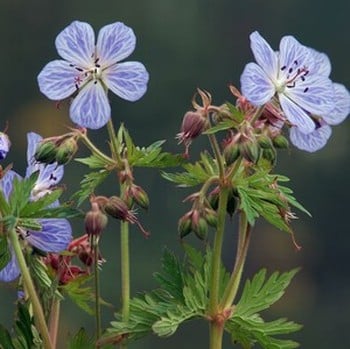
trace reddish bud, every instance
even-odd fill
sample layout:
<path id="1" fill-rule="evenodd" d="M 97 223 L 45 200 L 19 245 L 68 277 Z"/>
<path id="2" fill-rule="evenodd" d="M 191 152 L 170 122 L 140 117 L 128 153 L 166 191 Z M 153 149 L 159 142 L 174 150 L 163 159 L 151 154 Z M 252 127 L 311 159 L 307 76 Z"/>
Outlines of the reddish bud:
<path id="1" fill-rule="evenodd" d="M 130 188 L 129 189 L 129 194 L 132 198 L 135 203 L 142 208 L 146 210 L 148 209 L 149 205 L 149 198 L 147 194 L 144 190 L 144 189 L 137 185 L 132 184 Z"/>
<path id="2" fill-rule="evenodd" d="M 113 196 L 108 199 L 107 203 L 103 207 L 106 213 L 114 218 L 121 220 L 128 221 L 128 216 L 129 218 L 130 213 L 129 209 L 126 203 L 120 198 L 116 196 Z"/>
<path id="3" fill-rule="evenodd" d="M 89 235 L 94 235 L 99 236 L 105 227 L 106 227 L 108 220 L 107 216 L 100 210 L 98 205 L 96 202 L 92 202 L 92 209 L 86 214 L 85 219 L 85 232 Z"/>

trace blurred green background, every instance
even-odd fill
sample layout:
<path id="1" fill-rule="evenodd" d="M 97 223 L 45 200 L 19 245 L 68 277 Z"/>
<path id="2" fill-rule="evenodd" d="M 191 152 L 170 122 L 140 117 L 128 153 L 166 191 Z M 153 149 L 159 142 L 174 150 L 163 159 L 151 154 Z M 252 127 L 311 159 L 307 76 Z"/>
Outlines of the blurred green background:
<path id="1" fill-rule="evenodd" d="M 150 81 L 147 93 L 138 103 L 128 103 L 111 95 L 113 118 L 116 125 L 123 120 L 138 145 L 147 145 L 158 139 L 167 139 L 166 150 L 174 152 L 182 151 L 174 138 L 179 129 L 183 115 L 191 106 L 191 99 L 197 87 L 210 91 L 216 104 L 232 100 L 227 86 L 230 82 L 239 86 L 239 78 L 245 64 L 252 60 L 248 35 L 256 29 L 277 49 L 280 38 L 286 34 L 292 34 L 303 43 L 329 55 L 333 64 L 332 79 L 350 86 L 349 62 L 350 58 L 350 43 L 348 18 L 350 11 L 350 0 L 282 0 L 277 1 L 267 0 L 154 0 L 48 1 L 1 0 L 0 9 L 1 65 L 0 98 L 0 130 L 9 122 L 8 132 L 13 144 L 8 160 L 23 174 L 25 169 L 26 133 L 31 130 L 47 136 L 63 133 L 70 124 L 66 102 L 58 109 L 39 92 L 36 80 L 37 74 L 46 63 L 58 57 L 54 44 L 55 36 L 74 19 L 90 22 L 96 30 L 106 24 L 120 20 L 133 28 L 138 40 L 137 47 L 130 59 L 143 62 L 150 73 Z M 312 219 L 302 215 L 294 224 L 297 240 L 303 247 L 299 253 L 295 252 L 290 237 L 259 221 L 255 230 L 244 276 L 249 277 L 261 267 L 283 271 L 299 266 L 301 270 L 283 298 L 267 313 L 267 317 L 284 316 L 304 324 L 304 329 L 293 337 L 301 342 L 301 348 L 349 348 L 350 281 L 349 262 L 350 241 L 348 217 L 349 202 L 349 122 L 333 128 L 333 135 L 326 148 L 315 154 L 307 154 L 295 149 L 281 154 L 277 171 L 289 175 L 296 197 L 312 212 Z M 177 235 L 177 220 L 189 207 L 181 201 L 189 191 L 177 188 L 161 178 L 155 170 L 136 171 L 136 182 L 149 191 L 151 206 L 148 214 L 140 213 L 140 218 L 153 235 L 146 241 L 136 229 L 131 234 L 132 278 L 132 293 L 150 289 L 155 286 L 151 276 L 159 267 L 163 245 L 181 254 L 181 248 Z M 120 297 L 118 224 L 111 222 L 102 240 L 102 252 L 107 261 L 102 271 L 103 297 L 118 308 Z M 130 349 L 207 347 L 207 328 L 205 323 L 185 324 L 171 339 L 159 339 L 152 336 L 130 345 Z M 63 307 L 61 326 L 61 348 L 65 348 L 66 335 L 82 326 L 93 332 L 94 320 L 68 301 Z M 15 296 L 12 285 L 0 285 L 0 322 L 10 327 Z M 84 166 L 74 163 L 67 167 L 64 182 L 68 193 L 75 191 L 85 170 Z M 225 244 L 225 264 L 230 268 L 234 257 L 235 237 L 233 231 Z M 107 148 L 105 130 L 90 132 L 92 138 L 103 148 Z M 117 184 L 110 180 L 99 192 L 112 195 L 117 192 Z M 113 309 L 106 308 L 103 320 L 106 326 L 113 318 Z M 82 221 L 73 223 L 76 236 L 82 233 Z M 194 153 L 207 143 L 200 139 L 193 147 Z"/>

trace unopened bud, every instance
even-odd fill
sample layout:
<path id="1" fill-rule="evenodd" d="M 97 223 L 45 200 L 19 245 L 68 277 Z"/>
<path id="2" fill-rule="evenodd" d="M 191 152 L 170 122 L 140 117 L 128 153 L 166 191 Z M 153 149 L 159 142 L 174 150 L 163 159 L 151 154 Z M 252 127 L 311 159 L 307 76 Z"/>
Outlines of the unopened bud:
<path id="1" fill-rule="evenodd" d="M 211 207 L 215 210 L 218 208 L 219 196 L 219 187 L 217 186 L 209 193 L 207 199 Z"/>
<path id="2" fill-rule="evenodd" d="M 263 149 L 262 154 L 262 158 L 263 158 L 269 162 L 270 162 L 272 166 L 275 166 L 276 164 L 277 154 L 275 149 L 273 148 L 269 149 Z"/>
<path id="3" fill-rule="evenodd" d="M 258 138 L 258 142 L 259 146 L 263 149 L 271 149 L 273 146 L 273 144 L 270 138 L 266 135 L 260 135 Z"/>
<path id="4" fill-rule="evenodd" d="M 191 220 L 191 216 L 190 212 L 188 213 L 187 213 L 179 219 L 178 224 L 178 230 L 180 237 L 180 238 L 184 238 L 186 236 L 191 233 L 192 229 L 191 230 L 191 225 L 192 221 Z"/>
<path id="5" fill-rule="evenodd" d="M 6 133 L 0 132 L 0 160 L 1 160 L 5 159 L 9 151 L 11 144 L 11 143 Z"/>
<path id="6" fill-rule="evenodd" d="M 235 162 L 238 158 L 240 155 L 240 148 L 238 144 L 236 143 L 229 143 L 224 149 L 223 153 L 226 163 L 228 166 Z"/>
<path id="7" fill-rule="evenodd" d="M 57 148 L 55 142 L 51 140 L 42 140 L 39 144 L 34 155 L 35 160 L 39 162 L 47 164 L 51 164 L 55 162 L 56 160 Z"/>
<path id="8" fill-rule="evenodd" d="M 289 147 L 289 141 L 284 136 L 280 135 L 279 135 L 272 139 L 273 144 L 276 148 L 283 149 L 288 149 Z"/>
<path id="9" fill-rule="evenodd" d="M 92 209 L 86 214 L 85 219 L 85 232 L 89 235 L 94 235 L 99 236 L 105 227 L 106 227 L 108 220 L 107 216 L 100 210 L 98 204 L 93 202 L 92 205 Z"/>
<path id="10" fill-rule="evenodd" d="M 205 211 L 205 217 L 204 217 L 207 223 L 211 226 L 215 228 L 217 227 L 217 220 L 218 220 L 217 216 L 217 212 L 211 209 L 206 208 Z"/>
<path id="11" fill-rule="evenodd" d="M 76 140 L 72 137 L 70 137 L 66 139 L 58 146 L 56 156 L 55 158 L 58 164 L 61 165 L 67 164 L 73 157 L 77 151 L 78 150 L 78 146 Z"/>
<path id="12" fill-rule="evenodd" d="M 108 200 L 106 204 L 104 205 L 104 209 L 107 214 L 117 219 L 124 220 L 128 220 L 129 214 L 129 209 L 126 203 L 120 198 L 116 196 L 111 196 Z"/>
<path id="13" fill-rule="evenodd" d="M 249 142 L 247 141 L 240 144 L 240 152 L 243 157 L 250 162 L 254 163 L 254 164 L 258 161 L 260 154 L 260 149 L 256 142 Z"/>
<path id="14" fill-rule="evenodd" d="M 129 194 L 130 194 L 133 200 L 137 205 L 146 210 L 149 208 L 149 198 L 147 194 L 144 190 L 144 189 L 137 185 L 132 184 L 129 190 Z"/>
<path id="15" fill-rule="evenodd" d="M 192 219 L 192 229 L 196 235 L 196 236 L 202 240 L 206 239 L 208 231 L 208 225 L 206 221 L 203 217 L 199 217 L 199 218 L 195 223 Z"/>

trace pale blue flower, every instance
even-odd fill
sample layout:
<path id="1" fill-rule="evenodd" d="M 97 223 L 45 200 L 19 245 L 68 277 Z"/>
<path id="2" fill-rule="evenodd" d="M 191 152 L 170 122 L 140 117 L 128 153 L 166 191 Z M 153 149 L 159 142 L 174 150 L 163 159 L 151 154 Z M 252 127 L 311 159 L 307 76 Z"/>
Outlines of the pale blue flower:
<path id="1" fill-rule="evenodd" d="M 323 115 L 320 117 L 313 117 L 318 119 L 316 129 L 310 133 L 306 134 L 302 133 L 297 127 L 292 127 L 290 130 L 290 141 L 298 148 L 310 152 L 314 152 L 324 147 L 331 135 L 332 131 L 330 125 L 337 125 L 346 119 L 350 112 L 350 94 L 344 85 L 336 83 L 333 84 L 335 95 L 335 108 L 329 114 Z"/>
<path id="2" fill-rule="evenodd" d="M 11 144 L 11 143 L 6 133 L 0 132 L 0 160 L 1 160 L 5 159 L 9 151 Z"/>
<path id="3" fill-rule="evenodd" d="M 134 51 L 136 40 L 133 30 L 120 22 L 104 26 L 99 32 L 96 44 L 94 31 L 88 23 L 74 21 L 58 35 L 55 42 L 58 53 L 63 59 L 49 62 L 38 75 L 38 81 L 41 92 L 52 100 L 62 100 L 78 92 L 70 107 L 70 116 L 73 122 L 83 127 L 94 129 L 102 128 L 108 121 L 111 115 L 111 110 L 107 94 L 108 89 L 123 99 L 130 101 L 135 101 L 141 98 L 147 90 L 149 76 L 143 64 L 139 62 L 127 62 L 119 63 Z"/>
<path id="4" fill-rule="evenodd" d="M 286 36 L 281 39 L 278 53 L 274 51 L 258 32 L 253 32 L 250 36 L 252 50 L 257 63 L 247 63 L 241 77 L 241 87 L 243 95 L 255 106 L 261 106 L 270 101 L 276 95 L 285 116 L 293 126 L 297 126 L 300 133 L 309 134 L 315 130 L 316 125 L 310 115 L 328 115 L 334 108 L 334 94 L 332 82 L 328 77 L 330 70 L 330 64 L 327 56 L 300 44 L 293 36 Z"/>
<path id="5" fill-rule="evenodd" d="M 65 219 L 39 219 L 37 220 L 41 227 L 40 231 L 27 230 L 20 227 L 17 228 L 17 232 L 21 239 L 33 246 L 45 252 L 53 252 L 57 253 L 65 249 L 72 239 L 72 231 L 69 222 Z M 52 186 L 56 185 L 63 175 L 63 166 L 58 166 L 54 164 L 46 166 L 42 164 L 35 163 L 34 155 L 37 144 L 42 138 L 38 134 L 32 133 L 28 133 L 28 145 L 27 154 L 28 166 L 26 176 L 30 176 L 34 172 L 39 171 L 37 180 L 32 191 L 31 199 L 35 201 L 52 190 Z M 0 272 L 0 281 L 9 282 L 19 277 L 20 271 L 17 260 L 11 245 L 10 246 L 11 258 L 8 264 Z M 13 188 L 13 182 L 16 177 L 19 181 L 22 177 L 12 170 L 7 172 L 4 177 L 0 179 L 0 188 L 3 192 L 6 199 L 8 200 Z"/>

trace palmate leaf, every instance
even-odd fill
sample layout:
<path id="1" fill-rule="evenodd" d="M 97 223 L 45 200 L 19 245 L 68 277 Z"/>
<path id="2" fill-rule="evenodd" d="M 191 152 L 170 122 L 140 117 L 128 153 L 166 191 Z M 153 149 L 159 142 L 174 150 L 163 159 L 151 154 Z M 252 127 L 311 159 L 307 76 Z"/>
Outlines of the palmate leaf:
<path id="1" fill-rule="evenodd" d="M 162 172 L 161 175 L 167 180 L 173 182 L 177 184 L 181 187 L 190 187 L 201 184 L 208 180 L 211 177 L 218 175 L 218 168 L 216 162 L 207 152 L 202 152 L 200 160 L 193 164 L 188 163 L 183 165 L 183 167 L 187 172 L 172 173 Z"/>
<path id="2" fill-rule="evenodd" d="M 68 342 L 67 349 L 95 349 L 96 347 L 94 338 L 90 336 L 86 333 L 85 329 L 81 328 L 73 337 L 68 340 Z M 105 346 L 104 349 L 106 349 Z"/>
<path id="3" fill-rule="evenodd" d="M 72 195 L 71 200 L 77 202 L 77 206 L 79 206 L 92 194 L 93 194 L 97 186 L 98 186 L 106 179 L 110 172 L 106 170 L 101 170 L 96 172 L 92 172 L 84 176 L 83 180 L 80 183 L 80 190 Z"/>
<path id="4" fill-rule="evenodd" d="M 237 123 L 232 120 L 225 120 L 221 122 L 203 132 L 203 134 L 213 134 L 218 132 L 221 131 L 234 128 L 237 126 Z"/>
<path id="5" fill-rule="evenodd" d="M 94 169 L 101 169 L 106 168 L 109 164 L 103 161 L 98 157 L 94 155 L 91 155 L 91 156 L 83 158 L 75 158 L 74 160 L 83 164 L 87 165 L 89 168 Z"/>
<path id="6" fill-rule="evenodd" d="M 264 269 L 257 273 L 251 281 L 247 281 L 244 287 L 241 298 L 234 309 L 233 316 L 229 319 L 225 325 L 225 329 L 230 333 L 233 340 L 240 343 L 245 348 L 251 348 L 254 343 L 259 343 L 262 348 L 270 349 L 279 348 L 291 349 L 299 346 L 299 344 L 290 340 L 271 337 L 277 335 L 285 335 L 300 330 L 301 325 L 282 319 L 266 322 L 260 317 L 259 312 L 268 308 L 282 297 L 291 280 L 296 273 L 297 269 L 281 274 L 277 272 L 273 273 L 267 280 L 266 275 L 266 270 Z"/>

